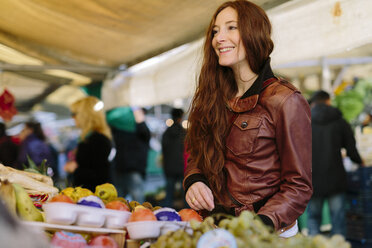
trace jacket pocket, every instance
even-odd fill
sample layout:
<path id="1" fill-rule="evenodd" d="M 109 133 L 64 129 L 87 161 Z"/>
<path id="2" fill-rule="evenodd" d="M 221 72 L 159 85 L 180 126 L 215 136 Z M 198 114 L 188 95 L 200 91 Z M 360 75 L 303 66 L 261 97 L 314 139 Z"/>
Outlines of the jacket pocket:
<path id="1" fill-rule="evenodd" d="M 258 134 L 259 130 L 262 120 L 258 117 L 246 115 L 240 115 L 234 122 L 232 126 L 229 134 L 226 140 L 226 145 L 228 149 L 232 151 L 234 155 L 239 156 L 250 154 L 254 152 Z"/>

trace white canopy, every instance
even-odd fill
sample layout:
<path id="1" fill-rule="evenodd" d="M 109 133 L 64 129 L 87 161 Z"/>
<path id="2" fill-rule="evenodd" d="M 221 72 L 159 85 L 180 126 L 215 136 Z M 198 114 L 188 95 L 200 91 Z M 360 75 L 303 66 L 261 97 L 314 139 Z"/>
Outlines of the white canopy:
<path id="1" fill-rule="evenodd" d="M 372 1 L 368 0 L 296 0 L 287 2 L 268 11 L 273 27 L 273 38 L 275 46 L 272 56 L 272 63 L 275 68 L 295 67 L 305 61 L 316 62 L 320 69 L 326 58 L 343 58 L 338 61 L 339 66 L 350 63 L 372 63 L 372 15 Z M 169 102 L 177 98 L 191 97 L 194 91 L 197 73 L 200 68 L 203 39 L 183 46 L 174 51 L 159 57 L 157 63 L 144 63 L 140 69 L 132 68 L 118 74 L 113 78 L 106 80 L 103 90 L 103 98 L 106 104 L 106 109 L 121 105 L 151 105 Z M 296 76 L 300 73 L 307 73 L 296 68 L 293 70 L 282 70 L 283 75 Z M 363 72 L 365 76 L 372 77 L 371 66 Z M 364 62 L 359 57 L 364 57 Z M 314 63 L 310 64 L 314 67 Z"/>

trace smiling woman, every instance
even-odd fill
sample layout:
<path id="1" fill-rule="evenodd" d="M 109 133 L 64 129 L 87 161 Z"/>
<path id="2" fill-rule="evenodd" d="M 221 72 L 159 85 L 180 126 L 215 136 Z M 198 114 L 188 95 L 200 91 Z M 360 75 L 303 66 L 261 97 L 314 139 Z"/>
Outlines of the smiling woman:
<path id="1" fill-rule="evenodd" d="M 264 223 L 273 227 L 283 237 L 294 236 L 298 231 L 296 219 L 303 213 L 312 193 L 311 176 L 311 137 L 310 110 L 307 102 L 298 90 L 289 83 L 275 76 L 270 67 L 270 55 L 273 49 L 273 43 L 271 39 L 271 24 L 265 12 L 258 6 L 248 1 L 239 0 L 224 3 L 216 11 L 209 26 L 204 46 L 204 59 L 189 117 L 189 127 L 186 140 L 189 157 L 185 174 L 184 185 L 187 201 L 193 209 L 210 211 L 206 214 L 221 212 L 237 215 L 244 210 L 255 211 Z"/>

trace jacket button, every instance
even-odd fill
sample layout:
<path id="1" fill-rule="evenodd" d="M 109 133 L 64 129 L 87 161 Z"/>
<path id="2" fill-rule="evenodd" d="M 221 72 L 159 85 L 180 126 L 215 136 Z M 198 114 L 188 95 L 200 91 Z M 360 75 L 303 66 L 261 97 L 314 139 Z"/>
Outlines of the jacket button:
<path id="1" fill-rule="evenodd" d="M 241 127 L 244 128 L 246 128 L 248 125 L 249 124 L 245 121 L 241 123 Z"/>

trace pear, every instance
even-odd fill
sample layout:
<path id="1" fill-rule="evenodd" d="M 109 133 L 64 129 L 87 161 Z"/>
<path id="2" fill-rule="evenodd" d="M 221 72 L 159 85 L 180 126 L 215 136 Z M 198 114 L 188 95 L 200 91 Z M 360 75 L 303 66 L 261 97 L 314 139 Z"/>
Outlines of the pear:
<path id="1" fill-rule="evenodd" d="M 146 201 L 145 202 L 144 201 L 142 205 L 147 208 L 151 210 L 152 210 L 153 207 L 151 203 Z"/>
<path id="2" fill-rule="evenodd" d="M 104 183 L 106 184 L 103 184 L 96 186 L 95 193 L 95 195 L 99 197 L 101 199 L 106 203 L 107 203 L 114 200 L 118 197 L 117 191 L 114 185 L 109 183 Z"/>
<path id="3" fill-rule="evenodd" d="M 131 200 L 129 204 L 131 211 L 134 211 L 135 207 L 139 205 L 142 205 L 138 202 L 133 200 L 132 202 Z"/>
<path id="4" fill-rule="evenodd" d="M 21 219 L 28 221 L 39 221 L 43 222 L 44 220 L 42 213 L 34 206 L 33 202 L 26 191 L 25 191 L 23 187 L 18 184 L 14 183 L 13 182 L 13 187 L 15 192 L 16 200 L 16 207 L 18 215 Z"/>

